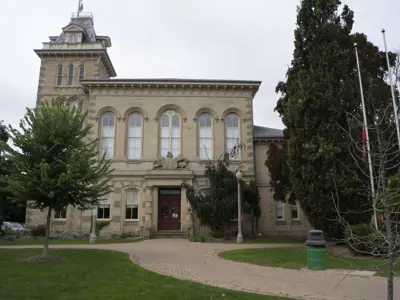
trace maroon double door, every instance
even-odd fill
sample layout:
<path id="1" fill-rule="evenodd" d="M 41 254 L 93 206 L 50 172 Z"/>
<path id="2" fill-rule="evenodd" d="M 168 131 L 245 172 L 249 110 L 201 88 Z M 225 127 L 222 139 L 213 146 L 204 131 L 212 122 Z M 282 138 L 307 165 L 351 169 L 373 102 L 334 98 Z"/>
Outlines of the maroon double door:
<path id="1" fill-rule="evenodd" d="M 181 189 L 159 189 L 158 198 L 158 231 L 165 230 L 181 230 Z"/>

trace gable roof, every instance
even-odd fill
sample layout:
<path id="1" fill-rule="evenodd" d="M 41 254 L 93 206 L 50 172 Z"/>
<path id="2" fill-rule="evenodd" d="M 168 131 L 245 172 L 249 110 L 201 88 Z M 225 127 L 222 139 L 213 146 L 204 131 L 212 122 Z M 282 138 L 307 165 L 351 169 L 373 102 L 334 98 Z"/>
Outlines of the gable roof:
<path id="1" fill-rule="evenodd" d="M 84 29 L 86 34 L 85 41 L 89 43 L 95 43 L 96 41 L 96 35 L 92 19 L 88 17 L 80 17 L 78 18 L 71 18 L 71 20 L 69 24 L 65 27 L 63 28 L 66 28 L 72 25 L 75 25 L 80 27 Z M 66 39 L 66 35 L 63 31 L 58 37 L 55 43 L 64 43 Z"/>
<path id="2" fill-rule="evenodd" d="M 283 139 L 283 130 L 261 126 L 254 125 L 253 128 L 253 139 L 256 140 L 279 140 Z"/>

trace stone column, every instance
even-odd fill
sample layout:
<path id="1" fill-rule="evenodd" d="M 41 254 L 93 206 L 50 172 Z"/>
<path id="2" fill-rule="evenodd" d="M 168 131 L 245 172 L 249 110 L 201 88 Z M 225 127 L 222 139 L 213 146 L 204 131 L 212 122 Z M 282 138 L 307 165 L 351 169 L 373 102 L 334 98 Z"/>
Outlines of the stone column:
<path id="1" fill-rule="evenodd" d="M 145 216 L 144 233 L 144 237 L 146 238 L 150 238 L 150 236 L 152 225 L 152 187 L 147 187 L 146 192 L 145 212 Z"/>

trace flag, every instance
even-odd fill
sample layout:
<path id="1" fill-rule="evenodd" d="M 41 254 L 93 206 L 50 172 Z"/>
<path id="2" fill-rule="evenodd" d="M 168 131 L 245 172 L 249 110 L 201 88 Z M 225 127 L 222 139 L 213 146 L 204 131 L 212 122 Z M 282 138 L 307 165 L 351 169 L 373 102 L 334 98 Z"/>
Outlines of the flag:
<path id="1" fill-rule="evenodd" d="M 365 159 L 366 156 L 366 134 L 365 127 L 362 131 L 362 154 Z"/>
<path id="2" fill-rule="evenodd" d="M 79 10 L 77 11 L 82 12 L 83 10 L 83 0 L 79 0 Z"/>

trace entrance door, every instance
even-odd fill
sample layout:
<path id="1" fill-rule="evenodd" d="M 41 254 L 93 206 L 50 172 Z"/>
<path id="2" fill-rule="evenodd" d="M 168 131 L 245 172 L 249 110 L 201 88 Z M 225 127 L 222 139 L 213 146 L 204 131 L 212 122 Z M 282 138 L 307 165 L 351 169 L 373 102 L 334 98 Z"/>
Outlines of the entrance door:
<path id="1" fill-rule="evenodd" d="M 159 189 L 158 200 L 158 230 L 181 230 L 181 189 Z"/>

